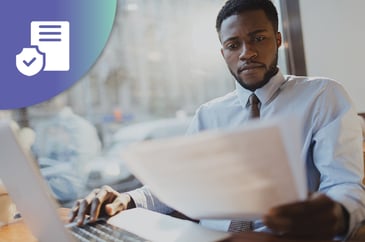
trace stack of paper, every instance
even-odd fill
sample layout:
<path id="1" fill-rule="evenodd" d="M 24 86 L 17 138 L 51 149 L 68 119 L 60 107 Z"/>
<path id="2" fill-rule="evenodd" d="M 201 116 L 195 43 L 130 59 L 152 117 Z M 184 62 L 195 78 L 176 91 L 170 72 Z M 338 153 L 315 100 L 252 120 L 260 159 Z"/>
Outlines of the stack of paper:
<path id="1" fill-rule="evenodd" d="M 228 131 L 209 131 L 189 136 L 160 140 L 148 141 L 130 146 L 123 155 L 130 170 L 140 181 L 149 187 L 157 198 L 169 206 L 192 218 L 200 219 L 204 218 L 221 219 L 240 218 L 257 219 L 274 206 L 303 199 L 307 196 L 305 172 L 305 166 L 300 154 L 300 136 L 298 123 L 293 120 L 274 119 L 269 121 L 252 122 L 242 128 Z"/>

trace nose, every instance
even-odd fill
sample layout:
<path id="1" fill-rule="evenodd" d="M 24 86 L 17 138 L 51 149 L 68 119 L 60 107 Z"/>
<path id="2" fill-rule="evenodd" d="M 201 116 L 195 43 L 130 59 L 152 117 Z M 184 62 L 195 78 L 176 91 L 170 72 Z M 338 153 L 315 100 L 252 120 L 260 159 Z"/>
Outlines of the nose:
<path id="1" fill-rule="evenodd" d="M 258 55 L 257 51 L 254 47 L 253 45 L 249 44 L 243 44 L 242 46 L 241 53 L 239 57 L 240 60 L 244 61 L 251 60 L 257 57 Z"/>

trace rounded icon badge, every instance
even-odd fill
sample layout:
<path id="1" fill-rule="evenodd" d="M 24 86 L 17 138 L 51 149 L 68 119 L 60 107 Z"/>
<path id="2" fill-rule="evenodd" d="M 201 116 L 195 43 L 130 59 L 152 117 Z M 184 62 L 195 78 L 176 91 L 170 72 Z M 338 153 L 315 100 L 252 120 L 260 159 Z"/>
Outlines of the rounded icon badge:
<path id="1" fill-rule="evenodd" d="M 46 101 L 71 87 L 85 76 L 94 65 L 108 42 L 118 8 L 117 4 L 118 0 L 109 0 L 105 1 L 97 0 L 39 0 L 33 1 L 19 0 L 0 1 L 0 15 L 1 43 L 2 47 L 0 57 L 2 80 L 0 84 L 0 110 L 17 109 L 31 106 Z M 11 22 L 11 28 L 8 27 Z"/>
<path id="2" fill-rule="evenodd" d="M 19 72 L 26 76 L 33 76 L 39 73 L 44 67 L 45 54 L 39 51 L 38 47 L 36 45 L 35 47 L 23 48 L 21 52 L 20 53 L 16 55 L 16 66 Z"/>

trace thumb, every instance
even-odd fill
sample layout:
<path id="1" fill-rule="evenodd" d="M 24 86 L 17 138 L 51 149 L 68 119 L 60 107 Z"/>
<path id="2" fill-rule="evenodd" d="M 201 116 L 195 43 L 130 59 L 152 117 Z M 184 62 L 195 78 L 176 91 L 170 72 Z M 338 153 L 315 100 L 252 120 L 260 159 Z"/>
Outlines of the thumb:
<path id="1" fill-rule="evenodd" d="M 131 199 L 129 195 L 125 194 L 120 194 L 113 202 L 106 205 L 105 208 L 105 213 L 106 211 L 107 215 L 112 216 L 119 212 L 127 209 L 127 206 Z"/>

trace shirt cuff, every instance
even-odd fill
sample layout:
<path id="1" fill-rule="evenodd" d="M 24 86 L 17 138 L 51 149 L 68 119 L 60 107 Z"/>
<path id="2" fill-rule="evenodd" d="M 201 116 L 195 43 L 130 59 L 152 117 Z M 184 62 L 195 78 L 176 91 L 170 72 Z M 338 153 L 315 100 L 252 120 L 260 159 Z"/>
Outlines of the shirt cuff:
<path id="1" fill-rule="evenodd" d="M 364 213 L 364 209 L 365 205 L 363 201 L 359 201 L 358 197 L 352 197 L 350 191 L 349 193 L 345 195 L 334 192 L 331 192 L 327 194 L 329 196 L 334 200 L 340 203 L 347 211 L 349 215 L 349 224 L 347 234 L 343 236 L 337 236 L 336 239 L 341 238 L 348 238 L 353 232 L 356 227 L 360 224 L 363 219 L 365 215 Z"/>
<path id="2" fill-rule="evenodd" d="M 166 214 L 173 212 L 174 210 L 163 203 L 156 198 L 146 186 L 127 192 L 127 194 L 129 194 L 133 200 L 137 208 L 138 207 L 148 209 L 157 212 L 161 213 Z"/>

